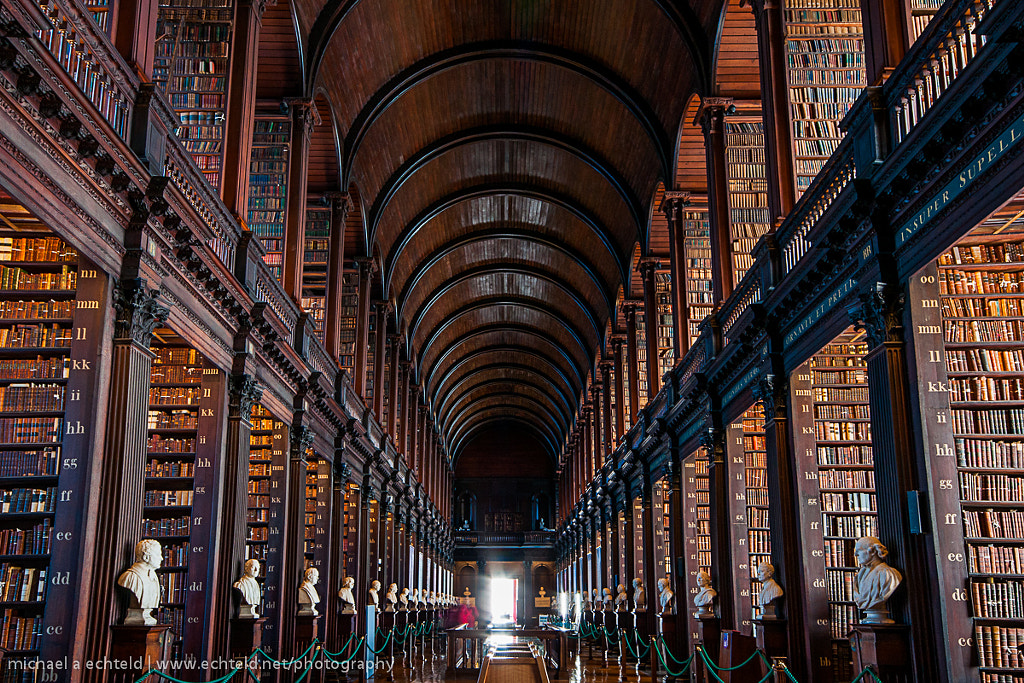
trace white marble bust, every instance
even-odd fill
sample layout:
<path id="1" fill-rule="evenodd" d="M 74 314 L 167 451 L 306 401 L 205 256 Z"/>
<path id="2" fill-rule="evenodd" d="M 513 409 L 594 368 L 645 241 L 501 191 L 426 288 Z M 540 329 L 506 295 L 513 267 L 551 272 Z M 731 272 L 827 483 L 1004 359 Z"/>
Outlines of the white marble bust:
<path id="1" fill-rule="evenodd" d="M 602 609 L 603 598 L 600 589 L 594 588 L 592 591 L 593 594 L 591 606 L 592 610 L 596 611 Z"/>
<path id="2" fill-rule="evenodd" d="M 260 565 L 257 559 L 250 559 L 245 562 L 242 577 L 232 585 L 238 590 L 241 595 L 239 614 L 239 619 L 255 619 L 259 617 L 257 609 L 261 602 L 261 587 L 256 579 L 260 572 Z"/>
<path id="3" fill-rule="evenodd" d="M 368 605 L 378 609 L 379 606 L 379 592 L 382 586 L 379 580 L 373 580 L 368 591 Z"/>
<path id="4" fill-rule="evenodd" d="M 338 596 L 342 604 L 342 614 L 355 614 L 355 598 L 353 592 L 355 581 L 353 577 L 347 577 L 343 579 L 342 586 L 338 593 Z"/>
<path id="5" fill-rule="evenodd" d="M 397 584 L 391 583 L 385 596 L 385 605 L 384 612 L 394 612 L 398 601 L 397 593 L 398 589 Z"/>
<path id="6" fill-rule="evenodd" d="M 860 609 L 866 611 L 862 623 L 875 624 L 894 623 L 889 617 L 886 602 L 902 582 L 902 576 L 900 572 L 886 563 L 884 559 L 889 552 L 877 537 L 861 537 L 855 544 L 854 553 L 860 566 L 854 581 L 854 601 Z"/>
<path id="7" fill-rule="evenodd" d="M 713 614 L 713 603 L 717 593 L 711 586 L 711 576 L 706 571 L 702 570 L 697 573 L 696 581 L 699 590 L 693 599 L 693 603 L 698 609 L 698 616 L 704 616 Z"/>
<path id="8" fill-rule="evenodd" d="M 762 562 L 758 565 L 757 572 L 758 580 L 763 584 L 758 596 L 758 603 L 762 609 L 762 618 L 770 619 L 775 617 L 775 601 L 782 597 L 784 593 L 782 587 L 774 580 L 774 568 L 769 562 Z"/>
<path id="9" fill-rule="evenodd" d="M 632 582 L 633 590 L 633 594 L 634 610 L 639 610 L 641 611 L 646 609 L 646 592 L 641 579 L 636 577 Z"/>
<path id="10" fill-rule="evenodd" d="M 410 604 L 410 589 L 407 587 L 403 588 L 399 596 L 399 601 L 400 607 L 403 611 L 408 609 Z"/>
<path id="11" fill-rule="evenodd" d="M 617 611 L 626 611 L 628 608 L 628 597 L 625 585 L 620 583 L 617 587 L 617 594 L 614 601 L 614 606 Z"/>
<path id="12" fill-rule="evenodd" d="M 128 611 L 123 624 L 155 626 L 158 622 L 152 615 L 152 610 L 158 608 L 161 599 L 162 589 L 156 570 L 162 565 L 162 547 L 158 541 L 151 539 L 145 539 L 138 542 L 135 547 L 135 562 L 118 577 L 117 584 L 130 592 Z"/>
<path id="13" fill-rule="evenodd" d="M 317 604 L 321 601 L 315 586 L 319 579 L 318 569 L 310 568 L 305 571 L 303 582 L 300 584 L 298 594 L 299 616 L 318 616 Z"/>
<path id="14" fill-rule="evenodd" d="M 603 588 L 603 609 L 608 610 L 614 609 L 613 608 L 614 597 L 610 588 Z"/>
<path id="15" fill-rule="evenodd" d="M 666 577 L 658 580 L 660 612 L 661 615 L 671 614 L 674 607 L 673 601 L 674 594 L 670 587 L 670 583 Z"/>

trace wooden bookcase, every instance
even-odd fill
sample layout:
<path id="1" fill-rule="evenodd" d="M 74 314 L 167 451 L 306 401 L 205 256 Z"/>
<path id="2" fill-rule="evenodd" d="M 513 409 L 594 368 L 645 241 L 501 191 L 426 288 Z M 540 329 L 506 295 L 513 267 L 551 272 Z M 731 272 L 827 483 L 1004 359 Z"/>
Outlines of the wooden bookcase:
<path id="1" fill-rule="evenodd" d="M 829 667 L 836 682 L 852 680 L 852 657 L 847 636 L 850 626 L 858 622 L 858 612 L 852 600 L 853 580 L 858 566 L 852 551 L 857 537 L 877 534 L 877 518 L 874 485 L 866 363 L 867 343 L 851 328 L 826 345 L 791 376 L 792 426 L 802 505 L 800 523 L 803 537 L 805 585 L 811 586 L 806 602 L 812 611 L 807 617 L 813 666 L 818 671 Z"/>
<path id="2" fill-rule="evenodd" d="M 658 271 L 655 275 L 655 296 L 657 304 L 658 356 L 659 375 L 662 376 L 674 367 L 675 362 L 674 331 L 674 323 L 672 307 L 672 277 L 670 271 Z"/>
<path id="3" fill-rule="evenodd" d="M 767 206 L 767 186 L 764 150 L 764 125 L 760 117 L 738 116 L 726 117 L 725 126 L 730 238 L 733 287 L 737 286 L 754 263 L 751 253 L 757 240 L 772 227 Z"/>
<path id="4" fill-rule="evenodd" d="M 684 500 L 682 537 L 685 550 L 684 562 L 687 575 L 677 584 L 680 588 L 677 613 L 687 615 L 687 625 L 690 641 L 695 642 L 700 639 L 699 620 L 696 609 L 692 602 L 693 596 L 698 592 L 696 578 L 699 571 L 711 572 L 711 548 L 710 503 L 708 458 L 705 449 L 701 447 L 683 461 L 683 471 L 681 485 Z"/>
<path id="5" fill-rule="evenodd" d="M 945 0 L 907 0 L 908 4 L 908 10 L 910 14 L 910 42 L 914 43 L 927 27 L 933 16 L 937 13 L 944 1 Z"/>
<path id="6" fill-rule="evenodd" d="M 638 409 L 643 409 L 647 404 L 649 400 L 647 393 L 647 352 L 645 319 L 646 313 L 643 306 L 637 308 L 635 317 L 636 325 L 636 336 L 638 367 L 638 388 L 637 386 L 638 399 L 637 403 Z"/>
<path id="7" fill-rule="evenodd" d="M 217 491 L 216 473 L 222 460 L 219 446 L 223 434 L 227 405 L 225 375 L 210 364 L 170 329 L 155 331 L 149 397 L 147 459 L 143 516 L 143 537 L 159 540 L 164 552 L 163 566 L 158 570 L 163 588 L 163 599 L 157 617 L 160 622 L 170 624 L 173 632 L 172 655 L 178 658 L 201 655 L 208 629 L 209 593 L 205 590 L 211 580 L 212 554 L 212 522 L 216 515 Z M 205 626 L 182 628 L 186 623 Z"/>
<path id="8" fill-rule="evenodd" d="M 919 384 L 930 389 L 921 395 L 921 416 L 934 494 L 932 504 L 943 561 L 939 569 L 944 589 L 941 599 L 950 639 L 962 646 L 952 651 L 964 653 L 953 664 L 988 683 L 1024 679 L 1024 660 L 1016 647 L 1024 641 L 1024 440 L 1024 282 L 1024 237 L 1020 223 L 984 222 L 912 279 L 910 295 Z"/>
<path id="9" fill-rule="evenodd" d="M 287 116 L 259 114 L 253 122 L 253 140 L 250 166 L 247 226 L 254 236 L 260 240 L 266 252 L 263 258 L 274 276 L 280 281 L 282 274 L 287 195 L 291 123 Z"/>
<path id="10" fill-rule="evenodd" d="M 193 0 L 160 0 L 157 24 L 157 38 L 153 80 L 164 93 L 180 118 L 182 125 L 175 130 L 177 135 L 210 185 L 216 190 L 220 189 L 223 160 L 223 145 L 227 86 L 232 38 L 233 0 L 208 0 L 198 3 Z"/>
<path id="11" fill-rule="evenodd" d="M 654 574 L 654 579 L 667 578 L 671 580 L 672 571 L 671 544 L 671 521 L 669 509 L 669 482 L 665 477 L 654 483 L 652 489 L 652 516 L 654 524 L 654 555 L 656 567 Z"/>
<path id="12" fill-rule="evenodd" d="M 261 574 L 258 580 L 264 589 L 260 614 L 265 617 L 263 647 L 271 654 L 280 652 L 280 634 L 277 627 L 283 562 L 282 527 L 286 513 L 286 484 L 288 429 L 286 424 L 276 419 L 260 404 L 255 404 L 251 413 L 250 449 L 248 491 L 246 559 L 258 559 L 261 564 Z"/>
<path id="13" fill-rule="evenodd" d="M 699 335 L 699 324 L 710 314 L 714 304 L 711 245 L 709 216 L 706 207 L 701 209 L 689 208 L 684 213 L 684 264 L 686 276 L 686 299 L 689 342 L 692 347 Z"/>
<path id="14" fill-rule="evenodd" d="M 102 31 L 109 34 L 110 30 L 109 22 L 110 10 L 110 0 L 82 0 L 82 4 Z"/>
<path id="15" fill-rule="evenodd" d="M 633 567 L 634 577 L 645 577 L 644 566 L 644 531 L 643 506 L 640 498 L 635 498 L 631 500 L 632 510 L 632 519 L 633 525 L 632 534 L 634 567 Z M 645 579 L 645 588 L 649 609 L 655 603 L 651 601 L 656 599 L 656 586 L 649 585 Z"/>
<path id="16" fill-rule="evenodd" d="M 307 466 L 305 484 L 305 518 L 304 551 L 306 568 L 314 567 L 320 572 L 322 580 L 326 580 L 329 563 L 328 553 L 329 525 L 327 512 L 330 506 L 331 484 L 330 463 L 310 450 L 307 459 Z"/>
<path id="17" fill-rule="evenodd" d="M 375 370 L 376 366 L 376 352 L 377 316 L 374 305 L 369 313 L 368 318 L 368 328 L 367 339 L 368 345 L 366 357 L 366 379 L 364 385 L 364 398 L 368 407 L 372 405 L 372 400 L 377 389 L 376 384 Z"/>
<path id="18" fill-rule="evenodd" d="M 844 134 L 838 126 L 866 84 L 862 19 L 859 0 L 785 0 L 784 8 L 789 90 L 793 131 L 796 189 L 798 197 L 803 193 L 837 147 Z"/>
<path id="19" fill-rule="evenodd" d="M 344 515 L 343 559 L 344 565 L 343 577 L 356 577 L 358 573 L 358 550 L 359 488 L 357 484 L 351 482 L 345 485 Z"/>
<path id="20" fill-rule="evenodd" d="M 353 375 L 355 367 L 355 348 L 358 302 L 358 274 L 354 271 L 345 271 L 343 276 L 342 301 L 339 308 L 340 324 L 340 332 L 338 360 L 341 368 Z"/>
<path id="21" fill-rule="evenodd" d="M 329 207 L 307 206 L 306 216 L 301 307 L 309 314 L 316 336 L 323 342 L 325 331 L 327 275 L 330 243 L 331 211 Z"/>
<path id="22" fill-rule="evenodd" d="M 0 522 L 0 647 L 6 650 L 2 676 L 5 681 L 34 681 L 34 671 L 14 670 L 11 665 L 29 660 L 61 658 L 75 629 L 73 604 L 82 564 L 84 528 L 77 504 L 87 490 L 88 463 L 80 456 L 88 452 L 95 420 L 96 375 L 81 369 L 95 363 L 104 326 L 106 278 L 72 248 L 19 206 L 5 204 L 3 214 L 5 228 L 0 233 Z"/>

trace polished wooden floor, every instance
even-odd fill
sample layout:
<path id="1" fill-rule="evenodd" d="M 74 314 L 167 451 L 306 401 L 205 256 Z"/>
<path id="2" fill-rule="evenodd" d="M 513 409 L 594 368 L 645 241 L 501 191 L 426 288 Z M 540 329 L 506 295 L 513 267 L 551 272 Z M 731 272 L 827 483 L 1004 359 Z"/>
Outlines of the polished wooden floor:
<path id="1" fill-rule="evenodd" d="M 567 675 L 557 679 L 552 678 L 552 683 L 556 681 L 567 681 L 573 683 L 653 683 L 649 673 L 638 672 L 636 665 L 625 665 L 621 667 L 614 662 L 605 663 L 600 659 L 589 659 L 585 647 L 582 657 L 573 654 Z M 438 683 L 444 681 L 453 681 L 470 682 L 476 680 L 476 673 L 461 673 L 457 675 L 446 675 L 446 658 L 437 657 L 428 662 L 417 662 L 413 670 L 399 666 L 394 669 L 394 680 L 398 683 Z M 388 681 L 387 676 L 377 675 L 376 681 Z"/>

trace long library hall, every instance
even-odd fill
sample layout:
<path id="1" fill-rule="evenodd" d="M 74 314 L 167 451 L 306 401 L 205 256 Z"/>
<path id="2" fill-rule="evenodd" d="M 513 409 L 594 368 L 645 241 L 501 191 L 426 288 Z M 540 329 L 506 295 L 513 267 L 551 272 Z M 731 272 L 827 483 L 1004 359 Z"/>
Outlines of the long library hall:
<path id="1" fill-rule="evenodd" d="M 339 683 L 344 680 L 794 683 L 1024 683 L 1024 3 L 1013 0 L 416 0 L 4 0 L 0 5 L 0 683 Z"/>

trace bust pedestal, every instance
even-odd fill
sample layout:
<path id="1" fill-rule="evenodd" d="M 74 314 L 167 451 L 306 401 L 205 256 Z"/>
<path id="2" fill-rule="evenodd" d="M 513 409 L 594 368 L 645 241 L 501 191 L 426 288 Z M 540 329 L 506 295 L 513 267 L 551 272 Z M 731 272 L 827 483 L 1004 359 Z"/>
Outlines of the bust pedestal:
<path id="1" fill-rule="evenodd" d="M 762 616 L 754 619 L 757 647 L 765 652 L 769 658 L 778 657 L 787 657 L 788 645 L 787 623 L 785 619 L 777 618 L 771 618 Z"/>
<path id="2" fill-rule="evenodd" d="M 709 650 L 708 654 L 713 657 L 717 656 L 716 660 L 719 666 L 726 668 L 736 667 L 749 659 L 755 652 L 757 648 L 757 643 L 754 637 L 743 634 L 735 630 L 723 630 L 721 633 L 720 646 L 717 653 Z M 763 668 L 763 663 L 758 657 L 742 667 L 729 671 L 723 671 L 718 674 L 725 683 L 737 683 L 749 681 L 758 681 L 767 673 Z"/>
<path id="3" fill-rule="evenodd" d="M 384 611 L 377 615 L 378 619 L 380 623 L 379 628 L 383 637 L 388 639 L 387 645 L 382 653 L 378 657 L 383 660 L 389 662 L 387 680 L 394 681 L 393 671 L 394 667 L 394 646 L 396 634 L 395 630 L 396 622 L 396 613 L 393 611 Z"/>
<path id="4" fill-rule="evenodd" d="M 310 644 L 318 635 L 318 628 L 320 615 L 297 615 L 295 618 L 295 643 L 292 655 L 294 658 L 303 653 Z"/>
<path id="5" fill-rule="evenodd" d="M 239 618 L 231 618 L 230 628 L 229 649 L 230 657 L 235 658 L 247 656 L 262 645 L 262 632 L 263 626 L 266 621 L 265 617 L 255 619 Z"/>
<path id="6" fill-rule="evenodd" d="M 887 683 L 901 683 L 911 680 L 912 670 L 912 660 L 909 647 L 909 627 L 901 624 L 860 624 L 852 627 L 848 635 L 853 653 L 855 672 L 859 672 L 869 665 L 874 665 L 881 679 Z"/>
<path id="7" fill-rule="evenodd" d="M 713 613 L 699 614 L 699 622 L 698 629 L 699 639 L 698 644 L 702 646 L 709 658 L 716 662 L 721 639 L 721 619 Z M 706 674 L 705 667 L 698 657 L 694 665 L 701 664 L 697 667 L 698 681 L 705 681 L 712 678 Z"/>
<path id="8" fill-rule="evenodd" d="M 621 663 L 624 659 L 630 655 L 629 648 L 622 643 L 622 639 L 628 637 L 630 642 L 634 648 L 638 646 L 633 642 L 635 640 L 634 625 L 634 615 L 628 611 L 623 610 L 614 612 L 615 620 L 615 624 L 619 634 L 619 662 Z"/>
<path id="9" fill-rule="evenodd" d="M 154 626 L 138 625 L 112 625 L 111 661 L 129 661 L 129 668 L 116 670 L 110 676 L 111 682 L 127 682 L 136 680 L 162 660 L 168 659 L 172 639 L 169 625 L 159 624 Z"/>
<path id="10" fill-rule="evenodd" d="M 602 615 L 603 621 L 603 630 L 602 634 L 603 648 L 603 659 L 606 664 L 609 658 L 609 655 L 615 647 L 617 642 L 617 625 L 616 614 L 614 610 L 610 608 L 605 608 Z"/>
<path id="11" fill-rule="evenodd" d="M 669 614 L 658 614 L 657 619 L 657 630 L 669 652 L 677 659 L 685 659 L 685 615 Z M 657 659 L 657 654 L 652 648 L 652 667 L 660 663 Z M 671 666 L 673 661 L 667 654 L 663 653 L 666 662 Z"/>
<path id="12" fill-rule="evenodd" d="M 401 646 L 403 657 L 403 663 L 406 668 L 412 668 L 411 659 L 411 640 L 409 632 L 411 626 L 410 611 L 400 606 L 395 614 L 396 634 L 401 634 Z"/>

